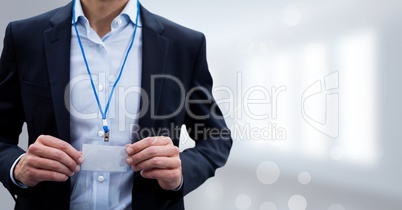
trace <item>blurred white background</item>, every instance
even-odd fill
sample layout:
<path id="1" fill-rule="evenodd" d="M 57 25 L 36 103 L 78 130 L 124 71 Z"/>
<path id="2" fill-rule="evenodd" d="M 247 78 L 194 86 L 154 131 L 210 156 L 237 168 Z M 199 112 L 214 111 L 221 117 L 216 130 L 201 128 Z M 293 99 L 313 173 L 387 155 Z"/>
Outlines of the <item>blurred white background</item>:
<path id="1" fill-rule="evenodd" d="M 277 210 L 402 210 L 402 93 L 402 37 L 402 2 L 389 0 L 342 0 L 334 1 L 312 0 L 296 1 L 278 0 L 240 0 L 200 1 L 170 0 L 161 1 L 143 0 L 142 4 L 151 11 L 193 29 L 201 31 L 207 36 L 209 65 L 214 79 L 214 94 L 221 106 L 233 133 L 234 145 L 227 165 L 201 187 L 186 197 L 186 208 L 190 210 Z M 68 0 L 37 1 L 15 0 L 2 3 L 0 24 L 1 40 L 8 22 L 28 17 L 68 3 Z M 13 209 L 13 201 L 6 190 L 0 186 L 0 209 Z M 192 142 L 183 137 L 182 150 L 192 146 Z M 21 139 L 26 141 L 26 134 L 22 133 Z"/>

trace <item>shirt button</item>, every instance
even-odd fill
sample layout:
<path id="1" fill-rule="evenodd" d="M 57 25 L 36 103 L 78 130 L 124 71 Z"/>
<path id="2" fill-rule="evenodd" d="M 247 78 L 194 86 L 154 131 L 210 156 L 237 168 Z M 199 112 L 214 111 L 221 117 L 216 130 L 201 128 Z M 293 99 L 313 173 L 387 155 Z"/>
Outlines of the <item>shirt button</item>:
<path id="1" fill-rule="evenodd" d="M 103 48 L 103 45 L 99 44 L 98 45 L 99 48 Z"/>
<path id="2" fill-rule="evenodd" d="M 100 137 L 103 137 L 104 135 L 104 131 L 100 130 L 98 133 L 99 138 Z"/>
<path id="3" fill-rule="evenodd" d="M 109 82 L 113 83 L 114 81 L 115 83 L 116 77 L 114 75 L 110 75 L 108 78 Z"/>
<path id="4" fill-rule="evenodd" d="M 104 86 L 103 85 L 99 85 L 98 88 L 98 90 L 102 92 L 104 90 Z"/>
<path id="5" fill-rule="evenodd" d="M 102 183 L 105 179 L 104 176 L 100 175 L 99 177 L 98 175 L 98 181 Z"/>
<path id="6" fill-rule="evenodd" d="M 122 24 L 122 20 L 117 20 L 116 24 L 117 22 L 117 25 L 121 25 Z"/>

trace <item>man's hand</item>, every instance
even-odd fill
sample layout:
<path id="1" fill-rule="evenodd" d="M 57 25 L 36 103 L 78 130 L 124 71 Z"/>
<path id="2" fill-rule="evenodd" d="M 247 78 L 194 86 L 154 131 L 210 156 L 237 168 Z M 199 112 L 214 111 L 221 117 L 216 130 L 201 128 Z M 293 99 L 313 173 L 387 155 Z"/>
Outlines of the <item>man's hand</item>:
<path id="1" fill-rule="evenodd" d="M 50 181 L 61 182 L 65 181 L 76 172 L 80 171 L 80 165 L 83 161 L 82 154 L 66 142 L 51 136 L 42 135 L 37 138 L 36 142 L 29 146 L 27 153 L 22 157 L 16 165 L 13 173 L 15 179 L 21 182 L 28 187 L 32 187 L 43 181 Z"/>
<path id="2" fill-rule="evenodd" d="M 127 145 L 127 150 L 128 156 L 126 162 L 135 171 L 141 171 L 141 175 L 145 178 L 157 180 L 161 188 L 165 190 L 173 190 L 180 186 L 182 179 L 182 172 L 180 156 L 179 157 L 180 152 L 178 147 L 174 146 L 171 139 L 167 137 L 148 137 L 133 144 Z"/>

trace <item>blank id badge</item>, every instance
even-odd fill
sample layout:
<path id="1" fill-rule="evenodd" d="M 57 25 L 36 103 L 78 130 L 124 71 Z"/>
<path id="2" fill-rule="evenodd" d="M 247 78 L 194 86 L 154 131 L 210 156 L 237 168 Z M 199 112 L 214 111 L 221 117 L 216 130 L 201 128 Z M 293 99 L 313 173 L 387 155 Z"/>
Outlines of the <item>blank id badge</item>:
<path id="1" fill-rule="evenodd" d="M 84 159 L 84 161 L 81 166 L 81 170 L 87 171 L 108 172 L 125 172 L 128 170 L 128 166 L 126 162 L 127 155 L 125 146 L 113 146 L 103 145 L 83 144 L 82 148 L 82 152 Z"/>

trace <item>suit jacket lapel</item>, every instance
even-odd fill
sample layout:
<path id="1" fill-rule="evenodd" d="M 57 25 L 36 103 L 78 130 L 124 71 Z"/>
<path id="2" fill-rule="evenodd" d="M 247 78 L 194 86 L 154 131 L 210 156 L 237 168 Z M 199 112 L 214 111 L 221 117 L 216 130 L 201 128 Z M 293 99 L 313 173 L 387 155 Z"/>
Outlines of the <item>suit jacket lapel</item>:
<path id="1" fill-rule="evenodd" d="M 72 5 L 71 3 L 61 9 L 50 21 L 53 27 L 50 29 L 44 32 L 44 38 L 49 78 L 53 102 L 53 106 L 55 114 L 55 118 L 58 130 L 59 138 L 68 141 L 70 140 L 70 117 L 68 109 L 70 99 L 68 87 L 67 86 L 70 79 L 70 66 L 71 20 L 71 13 Z"/>
<path id="2" fill-rule="evenodd" d="M 141 110 L 146 113 L 139 119 L 139 124 L 140 128 L 153 128 L 155 123 L 155 119 L 152 119 L 152 115 L 155 114 L 158 109 L 159 101 L 163 85 L 163 80 L 158 79 L 156 84 L 152 84 L 152 76 L 164 74 L 166 71 L 166 61 L 167 57 L 169 40 L 165 37 L 161 35 L 165 28 L 155 19 L 154 15 L 149 12 L 145 8 L 141 7 L 141 19 L 143 27 L 142 30 L 142 39 L 143 43 L 142 50 L 142 88 L 148 96 L 148 103 L 142 99 L 141 104 Z"/>

